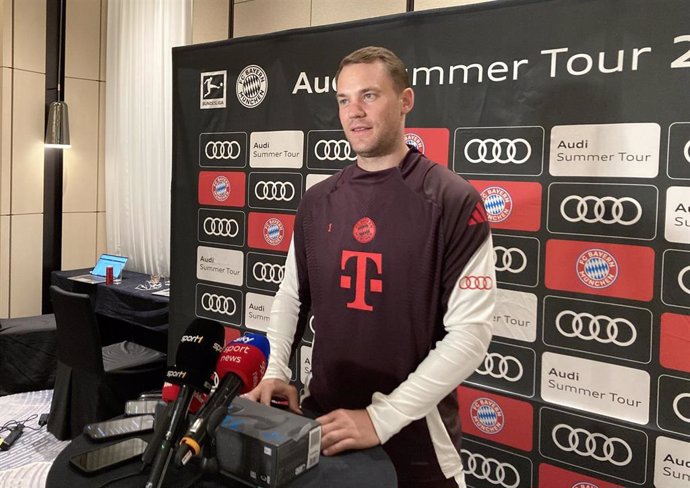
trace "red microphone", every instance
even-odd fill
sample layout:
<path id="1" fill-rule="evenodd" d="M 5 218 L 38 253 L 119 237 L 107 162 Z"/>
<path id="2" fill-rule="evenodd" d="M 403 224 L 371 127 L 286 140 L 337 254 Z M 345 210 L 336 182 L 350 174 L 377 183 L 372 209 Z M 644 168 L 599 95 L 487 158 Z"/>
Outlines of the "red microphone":
<path id="1" fill-rule="evenodd" d="M 187 432 L 182 438 L 176 453 L 175 461 L 180 466 L 185 465 L 192 457 L 201 453 L 202 446 L 207 435 L 214 432 L 224 417 L 230 402 L 240 393 L 249 392 L 259 384 L 266 370 L 267 360 L 267 353 L 269 349 L 268 341 L 264 336 L 257 334 L 248 334 L 228 344 L 224 349 L 217 362 L 216 372 L 221 380 L 219 387 L 203 407 Z"/>
<path id="2" fill-rule="evenodd" d="M 162 390 L 162 400 L 168 403 L 174 402 L 178 397 L 180 390 L 180 386 L 168 382 L 164 382 Z M 199 411 L 206 402 L 209 395 L 203 392 L 195 391 L 192 398 L 188 411 L 190 413 L 195 413 Z"/>

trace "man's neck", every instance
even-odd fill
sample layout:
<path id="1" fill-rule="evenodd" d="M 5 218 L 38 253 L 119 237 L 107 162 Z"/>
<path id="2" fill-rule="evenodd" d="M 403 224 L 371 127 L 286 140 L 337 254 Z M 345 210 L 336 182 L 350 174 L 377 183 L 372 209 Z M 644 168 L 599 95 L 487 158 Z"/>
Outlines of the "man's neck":
<path id="1" fill-rule="evenodd" d="M 373 172 L 385 170 L 394 167 L 398 166 L 410 149 L 403 142 L 401 145 L 397 146 L 394 152 L 382 156 L 367 158 L 360 156 L 357 157 L 357 165 L 362 169 L 369 172 Z"/>

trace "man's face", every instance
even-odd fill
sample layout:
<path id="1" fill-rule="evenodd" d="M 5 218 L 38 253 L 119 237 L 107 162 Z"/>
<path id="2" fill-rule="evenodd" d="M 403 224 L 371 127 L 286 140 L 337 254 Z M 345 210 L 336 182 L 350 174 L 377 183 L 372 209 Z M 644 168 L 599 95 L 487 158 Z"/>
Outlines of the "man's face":
<path id="1" fill-rule="evenodd" d="M 404 128 L 404 116 L 412 109 L 412 91 L 408 88 L 399 93 L 395 88 L 393 81 L 382 61 L 347 65 L 341 70 L 337 82 L 337 98 L 339 109 L 339 118 L 348 140 L 355 151 L 360 157 L 371 158 L 385 156 L 392 153 L 401 144 Z"/>

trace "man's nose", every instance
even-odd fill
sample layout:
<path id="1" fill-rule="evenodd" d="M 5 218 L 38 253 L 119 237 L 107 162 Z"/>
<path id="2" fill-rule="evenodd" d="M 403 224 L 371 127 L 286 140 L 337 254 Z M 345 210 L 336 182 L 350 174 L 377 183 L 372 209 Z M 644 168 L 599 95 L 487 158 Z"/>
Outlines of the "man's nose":
<path id="1" fill-rule="evenodd" d="M 360 103 L 358 102 L 351 102 L 348 106 L 347 111 L 348 109 L 347 116 L 350 118 L 359 118 L 364 117 L 365 113 Z"/>

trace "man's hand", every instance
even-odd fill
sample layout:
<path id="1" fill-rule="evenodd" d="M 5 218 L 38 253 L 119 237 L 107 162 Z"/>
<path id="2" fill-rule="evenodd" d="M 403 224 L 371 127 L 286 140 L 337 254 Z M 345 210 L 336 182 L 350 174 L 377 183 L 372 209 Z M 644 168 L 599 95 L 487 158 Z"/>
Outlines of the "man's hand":
<path id="1" fill-rule="evenodd" d="M 316 419 L 322 426 L 322 451 L 324 455 L 331 456 L 346 450 L 368 448 L 381 444 L 370 418 L 366 410 L 354 410 L 338 409 Z"/>
<path id="2" fill-rule="evenodd" d="M 287 400 L 289 409 L 297 414 L 303 414 L 299 407 L 298 394 L 296 387 L 278 379 L 263 379 L 256 388 L 242 396 L 254 401 L 258 401 L 263 404 L 270 406 L 272 397 L 277 397 Z"/>

